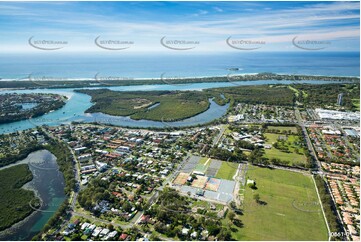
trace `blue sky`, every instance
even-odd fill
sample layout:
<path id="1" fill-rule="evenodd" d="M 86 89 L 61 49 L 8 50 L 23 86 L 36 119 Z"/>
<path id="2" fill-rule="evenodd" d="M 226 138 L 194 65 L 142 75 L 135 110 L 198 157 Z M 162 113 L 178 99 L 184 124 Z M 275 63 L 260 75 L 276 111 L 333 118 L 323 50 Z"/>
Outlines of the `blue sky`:
<path id="1" fill-rule="evenodd" d="M 59 51 L 70 52 L 107 52 L 94 44 L 94 39 L 98 36 L 105 40 L 114 40 L 129 41 L 133 43 L 124 52 L 173 52 L 160 44 L 160 39 L 165 36 L 167 40 L 176 39 L 197 42 L 189 52 L 224 52 L 239 51 L 226 44 L 226 39 L 230 37 L 237 40 L 262 41 L 263 43 L 257 51 L 303 51 L 292 44 L 292 40 L 296 37 L 300 40 L 315 40 L 328 42 L 323 51 L 359 51 L 360 27 L 359 2 L 354 2 L 0 2 L 0 52 L 37 52 L 42 51 L 32 47 L 28 43 L 29 38 L 33 36 L 38 40 L 49 40 L 64 41 L 68 43 Z"/>

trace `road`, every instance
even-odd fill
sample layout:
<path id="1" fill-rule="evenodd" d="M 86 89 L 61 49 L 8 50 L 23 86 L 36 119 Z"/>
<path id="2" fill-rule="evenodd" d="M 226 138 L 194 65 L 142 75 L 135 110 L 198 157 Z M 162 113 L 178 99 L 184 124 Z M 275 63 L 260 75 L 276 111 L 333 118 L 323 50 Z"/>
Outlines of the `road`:
<path id="1" fill-rule="evenodd" d="M 311 141 L 308 134 L 307 130 L 304 123 L 302 119 L 298 108 L 295 108 L 295 113 L 297 121 L 302 130 L 304 136 L 306 140 L 307 146 L 310 153 L 313 157 L 316 162 L 315 163 L 317 169 L 320 173 L 322 176 L 322 167 L 320 162 L 317 157 L 317 155 L 315 151 Z"/>
<path id="2" fill-rule="evenodd" d="M 298 108 L 295 108 L 295 114 L 298 121 L 298 123 L 302 129 L 303 132 L 307 143 L 307 145 L 311 155 L 313 156 L 316 162 L 315 165 L 317 166 L 317 170 L 318 174 L 322 177 L 326 174 L 322 171 L 322 167 L 321 163 L 318 158 L 315 151 L 310 139 L 307 131 L 303 121 L 302 119 Z M 338 210 L 337 208 L 336 210 L 338 219 L 343 226 L 342 225 L 344 234 L 348 234 L 346 232 L 345 225 L 343 222 L 341 215 Z M 333 201 L 335 207 L 337 207 L 336 202 L 327 181 L 325 181 L 329 194 L 330 194 Z M 324 210 L 323 205 L 320 199 L 320 197 L 319 199 L 322 209 L 323 214 Z M 319 198 L 318 190 L 317 186 L 316 185 L 314 181 L 315 186 L 318 196 Z M 325 220 L 327 224 L 328 229 L 330 228 L 329 227 L 327 219 L 325 217 Z M 330 231 L 333 232 L 337 232 L 335 231 Z M 331 237 L 329 237 L 330 241 Z"/>
<path id="3" fill-rule="evenodd" d="M 212 146 L 215 147 L 218 143 L 223 135 L 224 132 L 226 128 L 225 129 L 225 125 L 221 125 L 220 128 L 221 126 L 219 134 L 214 138 Z"/>

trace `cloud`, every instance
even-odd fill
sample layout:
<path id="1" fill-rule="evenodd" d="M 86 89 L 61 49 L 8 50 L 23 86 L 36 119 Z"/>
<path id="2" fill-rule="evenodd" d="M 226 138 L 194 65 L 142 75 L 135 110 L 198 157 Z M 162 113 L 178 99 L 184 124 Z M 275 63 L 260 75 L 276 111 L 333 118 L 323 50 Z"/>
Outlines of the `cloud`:
<path id="1" fill-rule="evenodd" d="M 74 49 L 94 50 L 93 39 L 99 35 L 119 36 L 122 38 L 137 43 L 130 51 L 164 51 L 159 44 L 160 37 L 166 36 L 201 41 L 201 46 L 195 50 L 223 51 L 227 49 L 223 41 L 231 35 L 254 40 L 264 40 L 268 43 L 282 43 L 289 46 L 289 41 L 295 36 L 315 37 L 336 42 L 331 48 L 341 48 L 343 39 L 359 40 L 359 5 L 355 2 L 335 2 L 294 4 L 284 8 L 282 4 L 276 5 L 271 5 L 259 2 L 255 3 L 217 3 L 217 7 L 212 3 L 208 3 L 194 15 L 194 8 L 187 10 L 183 8 L 192 6 L 185 2 L 178 4 L 179 12 L 166 11 L 168 5 L 157 5 L 145 14 L 136 14 L 141 10 L 134 10 L 130 8 L 125 11 L 121 8 L 110 13 L 103 13 L 102 8 L 110 5 L 100 5 L 98 9 L 85 3 L 80 4 L 72 3 L 66 3 L 56 6 L 51 3 L 40 4 L 38 10 L 30 3 L 0 3 L 0 15 L 8 20 L 2 22 L 0 46 L 7 46 L 13 49 L 22 48 L 30 36 L 52 36 L 66 39 L 74 45 Z M 143 3 L 137 7 L 145 11 L 144 6 L 152 3 Z M 112 9 L 124 3 L 115 3 Z M 245 11 L 249 7 L 253 9 L 252 13 Z M 275 45 L 274 50 L 278 50 L 279 46 Z M 355 51 L 359 49 L 358 45 L 354 47 Z M 28 49 L 27 45 L 22 49 Z M 161 11 L 162 6 L 165 10 Z"/>
<path id="2" fill-rule="evenodd" d="M 214 10 L 218 12 L 223 12 L 223 9 L 218 7 L 213 7 Z"/>

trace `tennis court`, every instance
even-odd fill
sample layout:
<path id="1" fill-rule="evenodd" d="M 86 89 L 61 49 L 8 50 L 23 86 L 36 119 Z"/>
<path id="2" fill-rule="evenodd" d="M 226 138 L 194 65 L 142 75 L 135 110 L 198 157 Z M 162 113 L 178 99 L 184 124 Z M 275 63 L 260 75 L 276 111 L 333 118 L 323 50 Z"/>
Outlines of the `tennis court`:
<path id="1" fill-rule="evenodd" d="M 189 173 L 180 172 L 179 174 L 173 182 L 176 185 L 184 185 L 186 183 L 188 176 L 189 178 Z"/>
<path id="2" fill-rule="evenodd" d="M 218 160 L 216 160 L 212 159 L 209 163 L 209 166 L 206 172 L 206 175 L 210 177 L 214 177 L 217 173 L 222 164 L 222 161 Z"/>
<path id="3" fill-rule="evenodd" d="M 197 177 L 196 175 L 197 179 L 194 179 L 191 186 L 194 187 L 198 188 L 202 188 L 203 189 L 208 180 L 208 177 L 204 176 L 201 176 L 197 175 Z"/>
<path id="4" fill-rule="evenodd" d="M 213 191 L 217 191 L 221 183 L 221 180 L 214 178 L 210 178 L 206 184 L 205 189 L 208 190 Z"/>
<path id="5" fill-rule="evenodd" d="M 196 156 L 191 156 L 190 158 L 181 170 L 182 172 L 191 173 L 195 168 L 198 164 L 201 158 L 202 157 Z"/>

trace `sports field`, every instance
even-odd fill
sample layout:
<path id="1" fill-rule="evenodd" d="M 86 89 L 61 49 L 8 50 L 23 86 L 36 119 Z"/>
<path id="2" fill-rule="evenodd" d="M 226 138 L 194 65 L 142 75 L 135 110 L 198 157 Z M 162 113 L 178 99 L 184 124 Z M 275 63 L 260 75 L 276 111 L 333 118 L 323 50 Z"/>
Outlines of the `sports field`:
<path id="1" fill-rule="evenodd" d="M 293 135 L 288 135 L 285 143 L 290 152 L 291 153 L 287 153 L 273 147 L 273 145 L 271 149 L 265 149 L 265 156 L 270 159 L 275 158 L 279 158 L 277 159 L 288 161 L 293 164 L 298 163 L 306 163 L 307 159 L 305 155 L 296 153 L 296 149 L 298 149 L 300 153 L 304 152 L 302 147 L 298 144 L 296 143 L 303 142 L 299 136 Z M 272 144 L 276 142 L 279 137 L 280 136 L 284 136 L 286 135 L 282 135 L 270 133 L 266 133 L 264 134 L 267 139 L 267 143 Z"/>
<path id="2" fill-rule="evenodd" d="M 216 173 L 215 177 L 221 179 L 232 180 L 233 176 L 235 175 L 237 170 L 238 164 L 234 163 L 228 162 L 223 161 L 221 166 L 217 173 Z"/>
<path id="3" fill-rule="evenodd" d="M 247 178 L 255 180 L 257 189 L 253 191 L 250 187 L 245 187 L 244 214 L 238 217 L 243 222 L 244 226 L 240 228 L 233 226 L 237 231 L 233 232 L 234 239 L 241 240 L 328 240 L 328 233 L 318 200 L 316 191 L 311 177 L 303 174 L 289 171 L 255 167 L 251 166 L 247 173 Z M 260 201 L 265 202 L 267 205 L 261 205 L 256 202 L 253 196 L 256 192 L 260 195 Z"/>

